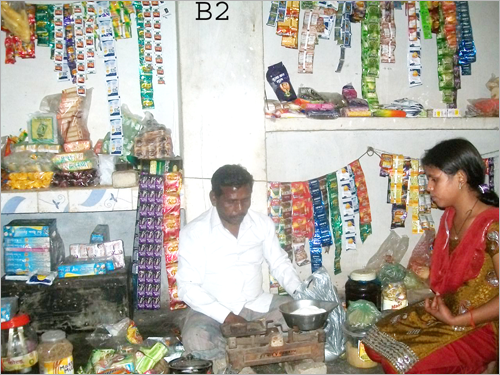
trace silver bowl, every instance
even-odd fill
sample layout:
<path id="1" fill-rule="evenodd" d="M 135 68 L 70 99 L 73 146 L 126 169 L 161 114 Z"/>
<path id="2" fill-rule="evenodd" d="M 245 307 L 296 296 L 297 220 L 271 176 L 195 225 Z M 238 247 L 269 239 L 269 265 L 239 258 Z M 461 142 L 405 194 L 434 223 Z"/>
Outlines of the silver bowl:
<path id="1" fill-rule="evenodd" d="M 330 302 L 314 300 L 296 300 L 279 305 L 279 309 L 283 316 L 287 325 L 291 328 L 297 327 L 300 331 L 308 331 L 323 328 L 330 312 L 339 305 L 335 302 Z M 295 311 L 305 306 L 314 306 L 325 309 L 327 312 L 311 315 L 303 315 L 291 314 Z"/>

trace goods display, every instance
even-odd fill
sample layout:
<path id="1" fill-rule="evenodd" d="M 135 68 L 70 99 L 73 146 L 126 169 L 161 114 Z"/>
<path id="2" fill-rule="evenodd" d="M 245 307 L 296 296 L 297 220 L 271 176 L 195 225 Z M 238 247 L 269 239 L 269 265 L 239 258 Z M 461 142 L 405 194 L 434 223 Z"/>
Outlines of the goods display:
<path id="1" fill-rule="evenodd" d="M 15 134 L 2 139 L 2 190 L 9 189 L 15 213 L 86 211 L 91 212 L 129 210 L 137 206 L 133 243 L 110 236 L 110 226 L 122 225 L 119 211 L 104 225 L 102 218 L 87 220 L 85 229 L 70 220 L 58 232 L 55 219 L 15 220 L 3 226 L 3 270 L 9 283 L 23 282 L 25 296 L 2 298 L 2 372 L 79 373 L 163 373 L 190 370 L 212 372 L 212 362 L 184 356 L 180 334 L 142 339 L 134 322 L 127 318 L 117 323 L 109 320 L 129 316 L 136 310 L 185 309 L 177 284 L 180 224 L 185 222 L 182 161 L 174 152 L 174 136 L 187 129 L 167 128 L 183 122 L 165 103 L 164 91 L 177 93 L 169 78 L 173 71 L 165 58 L 178 50 L 166 51 L 165 26 L 178 22 L 178 14 L 170 14 L 164 1 L 95 1 L 33 5 L 3 0 L 1 7 L 5 46 L 5 64 L 36 63 L 35 48 L 46 48 L 47 61 L 60 88 L 43 98 L 38 109 L 26 100 L 27 113 L 7 119 Z M 427 289 L 435 227 L 427 178 L 419 158 L 406 156 L 404 144 L 397 153 L 370 148 L 358 158 L 336 166 L 338 159 L 316 160 L 323 175 L 296 181 L 267 181 L 267 212 L 274 225 L 279 244 L 305 280 L 294 295 L 293 311 L 280 310 L 291 329 L 288 333 L 256 321 L 243 325 L 248 334 L 234 335 L 225 324 L 220 328 L 235 347 L 228 348 L 228 359 L 235 370 L 253 364 L 244 354 L 261 354 L 262 364 L 308 359 L 331 362 L 345 353 L 349 365 L 362 369 L 378 366 L 367 355 L 362 339 L 384 311 L 407 307 L 409 290 Z M 471 26 L 479 14 L 470 14 L 468 2 L 403 2 L 270 1 L 263 27 L 275 40 L 265 45 L 264 52 L 280 49 L 283 55 L 263 58 L 267 65 L 265 113 L 272 134 L 311 123 L 307 119 L 324 120 L 323 132 L 339 117 L 404 118 L 387 121 L 388 126 L 415 121 L 417 131 L 424 117 L 498 117 L 498 77 L 493 75 L 486 85 L 492 97 L 463 100 L 468 108 L 458 108 L 457 93 L 462 85 L 461 75 L 472 75 L 472 64 L 479 60 Z M 371 201 L 366 180 L 372 175 L 387 177 L 387 211 L 389 236 L 363 268 L 350 273 L 345 284 L 345 300 L 341 301 L 329 274 L 339 275 L 352 259 L 368 259 L 379 244 L 374 243 Z M 69 334 L 90 329 L 86 340 L 94 347 L 85 366 L 75 362 L 79 347 Z M 410 256 L 407 269 L 400 265 L 410 240 L 392 230 L 411 226 L 411 234 L 422 235 Z M 494 189 L 496 157 L 485 157 L 486 175 L 484 189 Z M 346 119 L 336 121 L 346 131 L 357 124 L 385 124 L 383 119 Z M 366 174 L 359 159 L 375 154 L 381 158 L 376 171 Z M 137 43 L 139 61 L 118 53 L 129 43 Z M 286 295 L 284 287 L 270 274 L 270 293 Z M 437 60 L 437 77 L 424 70 L 430 57 Z M 60 234 L 69 227 L 72 236 L 81 236 L 65 246 Z M 439 91 L 442 105 L 432 108 L 430 91 Z M 332 151 L 342 158 L 350 145 L 332 145 Z M 135 99 L 126 105 L 124 90 L 137 90 Z M 392 95 L 392 88 L 399 84 L 410 91 Z M 396 23 L 403 38 L 403 45 L 396 47 Z M 130 86 L 130 71 L 139 72 L 139 81 Z M 360 52 L 357 63 L 350 60 L 349 48 Z M 99 93 L 88 85 L 100 75 Z M 280 129 L 286 118 L 304 119 L 291 124 Z M 426 48 L 435 33 L 437 50 Z M 296 150 L 307 158 L 310 144 Z M 33 292 L 35 303 L 23 298 Z M 327 174 L 321 165 L 334 165 Z M 41 71 L 33 64 L 33 78 Z M 321 71 L 326 61 L 330 72 Z M 192 144 L 184 142 L 185 154 Z M 298 308 L 301 302 L 316 303 Z M 97 111 L 107 108 L 104 118 Z M 214 88 L 213 98 L 218 98 L 218 88 Z M 239 80 L 251 79 L 240 73 Z M 307 169 L 299 163 L 294 169 Z"/>
<path id="2" fill-rule="evenodd" d="M 25 220 L 20 219 L 12 221 L 3 227 L 4 233 L 3 245 L 4 249 L 4 261 L 5 273 L 8 275 L 27 275 L 31 272 L 48 273 L 55 270 L 58 264 L 60 264 L 64 258 L 64 245 L 62 239 L 57 231 L 55 219 Z"/>

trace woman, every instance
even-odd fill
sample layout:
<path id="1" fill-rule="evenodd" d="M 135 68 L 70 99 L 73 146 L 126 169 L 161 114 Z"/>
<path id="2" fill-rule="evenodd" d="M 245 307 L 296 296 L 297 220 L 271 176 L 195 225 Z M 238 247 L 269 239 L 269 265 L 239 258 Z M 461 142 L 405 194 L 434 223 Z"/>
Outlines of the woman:
<path id="1" fill-rule="evenodd" d="M 444 141 L 427 151 L 422 161 L 428 180 L 428 190 L 434 202 L 441 208 L 445 209 L 433 248 L 430 276 L 430 285 L 435 297 L 397 311 L 382 319 L 368 333 L 364 341 L 369 356 L 374 360 L 381 363 L 386 373 L 481 373 L 488 364 L 498 359 L 498 329 L 499 303 L 498 294 L 499 250 L 498 241 L 499 221 L 498 196 L 493 192 L 487 191 L 484 184 L 485 166 L 477 149 L 465 139 L 452 139 Z"/>

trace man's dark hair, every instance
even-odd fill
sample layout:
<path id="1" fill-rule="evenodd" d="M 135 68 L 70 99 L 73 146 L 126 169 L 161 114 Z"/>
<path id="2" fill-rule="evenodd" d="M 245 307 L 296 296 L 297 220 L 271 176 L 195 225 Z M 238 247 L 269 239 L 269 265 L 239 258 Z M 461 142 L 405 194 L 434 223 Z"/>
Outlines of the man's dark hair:
<path id="1" fill-rule="evenodd" d="M 245 168 L 240 165 L 224 165 L 217 170 L 213 175 L 211 181 L 212 186 L 212 190 L 217 197 L 220 197 L 222 194 L 222 187 L 235 187 L 239 188 L 248 184 L 252 190 L 253 188 L 253 177 Z"/>

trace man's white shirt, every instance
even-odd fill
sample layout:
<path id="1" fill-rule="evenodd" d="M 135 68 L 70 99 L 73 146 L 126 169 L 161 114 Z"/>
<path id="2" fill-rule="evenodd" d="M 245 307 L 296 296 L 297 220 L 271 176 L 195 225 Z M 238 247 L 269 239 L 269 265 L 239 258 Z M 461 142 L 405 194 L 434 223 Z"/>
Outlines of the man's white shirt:
<path id="1" fill-rule="evenodd" d="M 273 295 L 262 291 L 262 264 L 265 259 L 268 263 L 272 274 L 291 296 L 301 282 L 297 272 L 293 267 L 285 251 L 280 247 L 273 221 L 265 215 L 249 210 L 241 223 L 237 239 L 223 226 L 215 206 L 210 209 L 191 222 L 181 230 L 179 246 L 179 266 L 177 276 L 178 296 L 192 308 L 222 323 L 230 312 L 237 315 L 244 307 L 259 312 L 268 312 Z"/>

